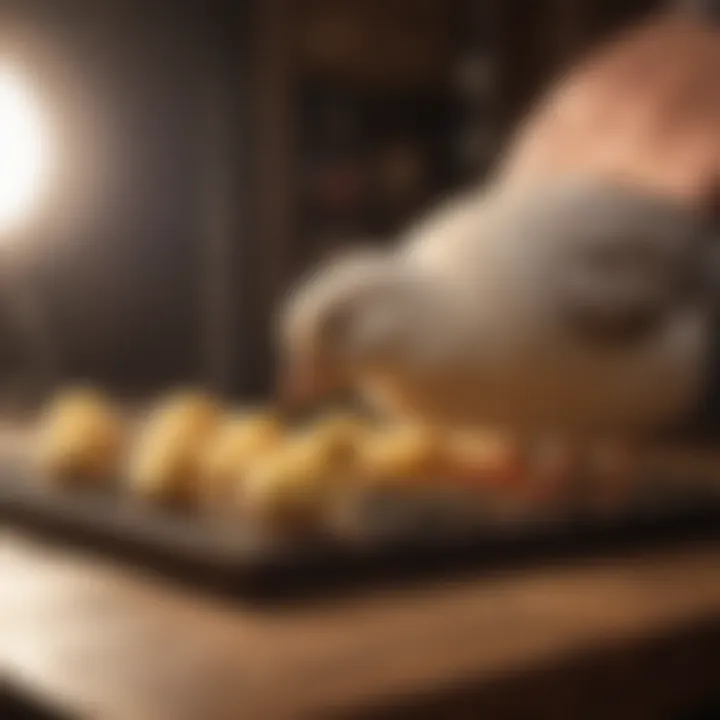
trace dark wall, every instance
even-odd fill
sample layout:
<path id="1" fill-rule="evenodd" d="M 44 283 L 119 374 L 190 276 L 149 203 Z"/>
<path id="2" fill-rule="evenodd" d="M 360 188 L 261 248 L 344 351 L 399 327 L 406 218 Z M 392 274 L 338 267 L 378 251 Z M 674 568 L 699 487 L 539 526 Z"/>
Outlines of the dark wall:
<path id="1" fill-rule="evenodd" d="M 241 27 L 238 12 L 230 3 L 110 2 L 103 0 L 55 0 L 43 3 L 22 1 L 0 3 L 0 45 L 26 69 L 48 114 L 58 154 L 58 171 L 37 213 L 12 242 L 17 249 L 12 267 L 42 295 L 67 376 L 91 377 L 117 386 L 140 389 L 197 377 L 204 372 L 201 314 L 204 310 L 205 245 L 213 211 L 204 201 L 214 169 L 208 166 L 212 142 L 210 125 L 219 100 L 211 91 L 232 58 L 221 55 L 231 39 L 229 31 Z"/>
<path id="2" fill-rule="evenodd" d="M 272 373 L 272 347 L 268 333 L 273 310 L 287 277 L 288 258 L 303 254 L 292 244 L 297 70 L 292 61 L 293 29 L 289 8 L 304 0 L 186 0 L 0 0 L 0 53 L 23 62 L 51 119 L 60 150 L 59 170 L 34 218 L 10 241 L 13 251 L 4 266 L 41 296 L 66 376 L 96 379 L 118 388 L 139 391 L 210 376 L 240 394 L 267 389 Z M 496 44 L 501 47 L 503 120 L 509 126 L 537 95 L 548 77 L 590 42 L 657 4 L 649 0 L 544 1 L 535 3 L 502 1 Z"/>

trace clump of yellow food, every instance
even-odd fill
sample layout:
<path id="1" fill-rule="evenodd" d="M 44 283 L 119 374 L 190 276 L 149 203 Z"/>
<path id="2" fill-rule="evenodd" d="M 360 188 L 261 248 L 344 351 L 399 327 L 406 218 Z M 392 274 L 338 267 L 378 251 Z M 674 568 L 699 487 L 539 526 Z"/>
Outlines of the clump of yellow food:
<path id="1" fill-rule="evenodd" d="M 251 466 L 236 490 L 240 505 L 247 515 L 259 520 L 286 525 L 304 525 L 316 522 L 333 493 L 340 491 L 357 470 L 358 453 L 366 431 L 365 423 L 350 415 L 337 413 L 326 416 L 288 437 L 285 443 Z"/>
<path id="2" fill-rule="evenodd" d="M 234 415 L 222 422 L 204 452 L 201 461 L 201 482 L 200 495 L 204 504 L 213 505 L 222 505 L 232 500 L 234 486 L 241 481 L 250 466 L 278 447 L 283 439 L 283 429 L 278 420 L 268 413 L 250 413 Z"/>
<path id="3" fill-rule="evenodd" d="M 222 410 L 214 399 L 201 393 L 188 392 L 175 395 L 167 399 L 152 411 L 140 433 L 130 460 L 128 478 L 131 491 L 137 496 L 149 500 L 185 504 L 193 502 L 196 498 L 203 455 L 222 417 Z"/>
<path id="4" fill-rule="evenodd" d="M 315 520 L 322 507 L 324 493 L 330 480 L 326 468 L 315 449 L 308 442 L 296 441 L 285 446 L 279 451 L 260 460 L 252 466 L 241 484 L 237 486 L 237 498 L 244 513 L 254 519 L 274 524 L 279 523 L 287 525 L 307 524 Z"/>
<path id="5" fill-rule="evenodd" d="M 45 478 L 63 485 L 87 485 L 105 481 L 117 475 L 119 471 L 125 436 L 125 428 L 119 413 L 109 400 L 100 392 L 92 389 L 80 388 L 61 392 L 53 401 L 41 421 L 38 452 L 40 468 Z"/>
<path id="6" fill-rule="evenodd" d="M 316 457 L 316 462 L 324 471 L 345 474 L 353 471 L 356 467 L 370 430 L 366 422 L 351 414 L 335 412 L 324 416 L 300 432 L 297 437 L 298 441 L 305 446 L 310 453 L 314 453 Z"/>
<path id="7" fill-rule="evenodd" d="M 397 426 L 375 431 L 367 436 L 360 451 L 360 472 L 367 481 L 393 482 L 430 481 L 435 480 L 442 471 L 443 465 L 444 437 L 439 431 L 426 425 L 402 424 Z"/>

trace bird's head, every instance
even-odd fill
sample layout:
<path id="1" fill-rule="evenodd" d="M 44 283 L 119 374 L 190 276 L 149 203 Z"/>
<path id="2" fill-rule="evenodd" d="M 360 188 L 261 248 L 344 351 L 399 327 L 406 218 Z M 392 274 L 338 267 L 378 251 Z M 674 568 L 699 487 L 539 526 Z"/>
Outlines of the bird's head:
<path id="1" fill-rule="evenodd" d="M 279 326 L 280 361 L 280 393 L 287 404 L 300 404 L 346 388 L 366 369 L 382 364 L 391 354 L 402 333 L 408 309 L 411 305 L 411 285 L 401 263 L 392 253 L 366 249 L 352 249 L 332 257 L 302 279 L 286 300 L 281 310 Z"/>

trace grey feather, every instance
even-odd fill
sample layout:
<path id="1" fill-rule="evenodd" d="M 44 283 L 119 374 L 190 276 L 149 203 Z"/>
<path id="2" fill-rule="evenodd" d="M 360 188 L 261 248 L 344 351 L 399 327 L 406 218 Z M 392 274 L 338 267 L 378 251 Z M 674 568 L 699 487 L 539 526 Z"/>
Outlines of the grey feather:
<path id="1" fill-rule="evenodd" d="M 667 320 L 685 305 L 707 301 L 700 281 L 704 248 L 700 244 L 699 217 L 692 211 L 630 188 L 601 184 L 579 184 L 570 190 L 553 197 L 540 209 L 536 220 L 539 233 L 549 232 L 567 240 L 569 244 L 559 248 L 558 268 L 562 267 L 558 281 L 561 288 L 557 309 L 570 328 L 591 342 L 619 344 L 640 342 L 659 330 Z"/>
<path id="2" fill-rule="evenodd" d="M 472 192 L 450 201 L 412 227 L 378 266 L 354 263 L 310 286 L 303 303 L 313 310 L 295 315 L 307 323 L 306 337 L 317 331 L 328 311 L 350 302 L 357 329 L 377 331 L 382 338 L 382 382 L 406 410 L 446 421 L 590 430 L 652 427 L 680 415 L 696 400 L 704 374 L 713 305 L 708 283 L 700 281 L 710 264 L 709 244 L 702 242 L 702 219 L 678 206 L 626 187 L 571 177 L 551 185 L 520 190 Z M 336 357 L 347 363 L 362 360 L 362 353 L 347 337 Z M 347 291 L 362 286 L 363 292 Z"/>

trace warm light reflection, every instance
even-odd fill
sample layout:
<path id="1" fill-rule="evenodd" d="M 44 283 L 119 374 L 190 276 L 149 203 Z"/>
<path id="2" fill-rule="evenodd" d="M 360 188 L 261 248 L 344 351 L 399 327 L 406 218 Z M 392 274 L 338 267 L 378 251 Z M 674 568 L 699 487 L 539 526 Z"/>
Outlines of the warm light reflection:
<path id="1" fill-rule="evenodd" d="M 49 150 L 42 114 L 34 96 L 20 74 L 13 69 L 0 67 L 0 233 L 24 219 L 39 195 L 48 170 Z"/>

